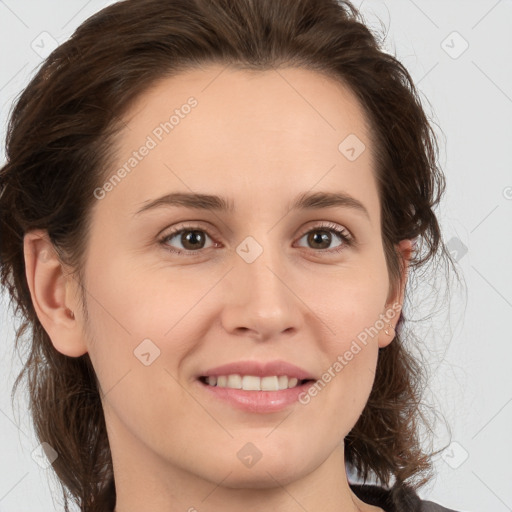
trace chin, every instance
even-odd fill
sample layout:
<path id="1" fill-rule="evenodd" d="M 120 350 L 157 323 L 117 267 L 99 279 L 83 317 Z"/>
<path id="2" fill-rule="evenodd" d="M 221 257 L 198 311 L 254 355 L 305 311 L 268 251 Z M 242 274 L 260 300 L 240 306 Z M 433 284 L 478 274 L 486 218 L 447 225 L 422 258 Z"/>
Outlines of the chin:
<path id="1" fill-rule="evenodd" d="M 231 474 L 222 483 L 223 487 L 235 489 L 268 489 L 280 487 L 291 483 L 303 477 L 313 470 L 313 465 L 309 470 L 305 467 L 299 466 L 299 461 L 292 461 L 289 457 L 279 460 L 266 460 L 266 462 L 263 457 L 251 467 L 246 467 L 241 463 L 220 468 L 218 466 L 212 469 L 210 476 L 212 481 L 218 482 L 219 474 Z"/>
<path id="2" fill-rule="evenodd" d="M 301 475 L 289 468 L 291 470 L 284 474 L 271 469 L 262 469 L 259 473 L 245 472 L 247 474 L 240 472 L 237 474 L 234 472 L 222 483 L 223 487 L 234 489 L 267 489 L 280 488 L 300 479 Z"/>

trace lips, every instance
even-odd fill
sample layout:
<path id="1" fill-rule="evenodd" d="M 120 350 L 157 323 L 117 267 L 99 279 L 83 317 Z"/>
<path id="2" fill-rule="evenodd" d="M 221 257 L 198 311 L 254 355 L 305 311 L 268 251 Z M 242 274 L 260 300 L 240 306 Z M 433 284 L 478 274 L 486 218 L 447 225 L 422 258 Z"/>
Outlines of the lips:
<path id="1" fill-rule="evenodd" d="M 211 368 L 198 375 L 197 378 L 202 379 L 209 377 L 216 377 L 236 374 L 244 376 L 271 377 L 272 376 L 287 376 L 290 378 L 295 378 L 300 381 L 303 380 L 318 380 L 313 374 L 300 367 L 282 360 L 276 360 L 267 362 L 247 361 L 240 361 Z"/>

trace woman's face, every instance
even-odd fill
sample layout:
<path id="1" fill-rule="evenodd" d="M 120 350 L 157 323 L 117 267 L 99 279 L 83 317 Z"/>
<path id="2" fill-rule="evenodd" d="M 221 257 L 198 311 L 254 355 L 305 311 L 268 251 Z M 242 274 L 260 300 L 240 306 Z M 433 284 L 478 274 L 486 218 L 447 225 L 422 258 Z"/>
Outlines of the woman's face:
<path id="1" fill-rule="evenodd" d="M 291 482 L 343 457 L 343 441 L 363 411 L 373 383 L 378 351 L 393 339 L 393 329 L 378 322 L 401 296 L 391 297 L 381 237 L 379 203 L 369 131 L 354 95 L 342 86 L 314 72 L 295 68 L 261 72 L 238 71 L 213 65 L 163 80 L 140 98 L 125 118 L 126 126 L 119 136 L 114 165 L 109 169 L 105 185 L 96 191 L 84 281 L 90 322 L 83 340 L 98 375 L 115 466 L 142 473 L 155 465 L 232 487 L 260 487 Z M 245 385 L 286 383 L 271 376 L 294 375 L 292 368 L 263 366 L 278 361 L 301 368 L 304 376 L 324 382 L 314 393 L 306 384 L 298 391 L 233 391 L 209 386 L 199 379 L 216 373 L 254 375 L 258 368 L 245 367 L 214 371 L 215 367 L 235 363 L 256 363 L 269 379 L 245 379 Z M 321 195 L 338 194 L 352 199 L 324 200 Z M 394 327 L 399 315 L 386 315 Z M 207 198 L 191 200 L 195 193 Z M 236 376 L 227 383 L 238 386 Z M 315 193 L 318 200 L 306 200 Z"/>

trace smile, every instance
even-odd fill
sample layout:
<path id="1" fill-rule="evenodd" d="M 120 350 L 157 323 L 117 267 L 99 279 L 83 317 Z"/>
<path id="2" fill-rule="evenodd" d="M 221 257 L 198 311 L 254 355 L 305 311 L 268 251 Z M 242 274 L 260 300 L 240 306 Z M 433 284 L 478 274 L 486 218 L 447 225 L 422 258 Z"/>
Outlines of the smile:
<path id="1" fill-rule="evenodd" d="M 290 377 L 286 375 L 276 376 L 266 376 L 262 377 L 249 375 L 230 374 L 232 375 L 226 375 L 202 377 L 199 379 L 209 386 L 234 389 L 241 389 L 247 391 L 278 391 L 298 387 L 311 379 L 300 380 L 295 377 Z"/>

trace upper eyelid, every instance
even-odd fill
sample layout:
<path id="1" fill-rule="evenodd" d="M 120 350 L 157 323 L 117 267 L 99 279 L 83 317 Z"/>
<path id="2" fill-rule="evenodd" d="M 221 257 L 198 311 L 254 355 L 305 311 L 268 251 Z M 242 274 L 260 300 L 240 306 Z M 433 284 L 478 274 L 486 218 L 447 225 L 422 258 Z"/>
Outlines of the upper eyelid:
<path id="1" fill-rule="evenodd" d="M 184 221 L 184 223 L 179 223 L 175 226 L 171 227 L 167 227 L 163 229 L 156 235 L 160 238 L 164 238 L 168 236 L 176 234 L 183 230 L 195 230 L 193 229 L 204 231 L 208 233 L 210 230 L 217 231 L 211 224 L 206 223 L 208 227 L 204 227 L 203 224 L 204 221 Z"/>
<path id="2" fill-rule="evenodd" d="M 351 231 L 345 226 L 341 224 L 334 223 L 333 221 L 318 221 L 317 220 L 318 224 L 311 225 L 307 227 L 300 231 L 300 237 L 312 230 L 317 229 L 322 229 L 342 231 L 342 232 L 346 231 L 351 238 L 354 238 Z"/>

